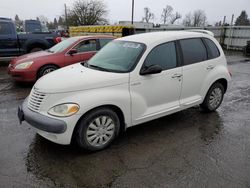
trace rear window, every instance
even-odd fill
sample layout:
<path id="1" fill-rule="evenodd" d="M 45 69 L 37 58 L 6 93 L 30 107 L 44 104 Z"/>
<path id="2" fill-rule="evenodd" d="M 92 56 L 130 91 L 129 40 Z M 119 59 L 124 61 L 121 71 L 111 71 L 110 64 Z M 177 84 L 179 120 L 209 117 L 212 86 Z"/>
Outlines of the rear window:
<path id="1" fill-rule="evenodd" d="M 216 58 L 220 56 L 220 53 L 217 47 L 213 41 L 209 39 L 205 38 L 204 39 L 204 40 L 207 46 L 208 52 L 208 59 L 212 59 Z"/>
<path id="2" fill-rule="evenodd" d="M 102 48 L 107 44 L 113 40 L 114 39 L 104 38 L 103 39 L 99 39 L 100 44 L 100 48 Z"/>
<path id="3" fill-rule="evenodd" d="M 184 65 L 187 65 L 196 63 L 201 62 L 207 60 L 207 52 L 205 46 L 200 38 L 191 38 L 193 39 L 188 39 L 180 40 L 180 44 L 182 49 L 183 55 Z"/>
<path id="4" fill-rule="evenodd" d="M 0 35 L 6 35 L 13 34 L 12 31 L 11 25 L 9 23 L 1 22 L 0 25 Z"/>

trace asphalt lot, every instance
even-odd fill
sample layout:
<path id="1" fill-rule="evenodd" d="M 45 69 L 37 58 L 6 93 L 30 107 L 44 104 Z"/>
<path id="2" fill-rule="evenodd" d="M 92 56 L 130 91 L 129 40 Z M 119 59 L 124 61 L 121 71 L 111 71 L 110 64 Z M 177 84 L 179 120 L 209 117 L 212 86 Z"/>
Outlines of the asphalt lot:
<path id="1" fill-rule="evenodd" d="M 123 135 L 119 137 L 111 147 L 96 153 L 89 153 L 72 146 L 61 146 L 50 142 L 40 137 L 25 123 L 19 125 L 17 117 L 17 107 L 29 93 L 32 86 L 14 83 L 6 73 L 6 67 L 0 67 L 0 187 L 128 187 L 145 188 L 158 187 L 237 187 L 241 188 L 250 187 L 250 61 L 241 61 L 243 57 L 232 55 L 228 55 L 229 65 L 233 75 L 233 79 L 226 94 L 222 105 L 216 112 L 208 114 L 201 112 L 198 107 L 193 108 L 138 126 L 131 128 Z"/>

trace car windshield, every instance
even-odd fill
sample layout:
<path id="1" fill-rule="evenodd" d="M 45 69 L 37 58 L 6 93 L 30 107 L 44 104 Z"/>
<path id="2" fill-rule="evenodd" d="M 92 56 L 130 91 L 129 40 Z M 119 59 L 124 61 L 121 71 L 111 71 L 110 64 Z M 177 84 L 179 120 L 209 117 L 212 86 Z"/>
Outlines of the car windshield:
<path id="1" fill-rule="evenodd" d="M 115 72 L 130 72 L 135 66 L 138 60 L 138 59 L 143 52 L 145 48 L 145 45 L 140 43 L 124 41 L 114 41 L 109 43 L 98 52 L 93 58 L 88 61 L 85 66 L 96 69 L 104 71 Z"/>
<path id="2" fill-rule="evenodd" d="M 78 40 L 78 38 L 75 38 L 74 37 L 64 40 L 61 42 L 57 44 L 48 50 L 50 52 L 54 53 L 58 53 L 64 51 L 66 49 Z"/>

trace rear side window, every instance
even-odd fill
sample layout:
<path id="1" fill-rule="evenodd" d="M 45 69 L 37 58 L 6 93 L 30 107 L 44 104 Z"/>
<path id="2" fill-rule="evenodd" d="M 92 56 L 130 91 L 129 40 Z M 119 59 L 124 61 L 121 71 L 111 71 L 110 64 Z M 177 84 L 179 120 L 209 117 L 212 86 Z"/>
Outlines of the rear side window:
<path id="1" fill-rule="evenodd" d="M 175 44 L 174 42 L 170 42 L 158 46 L 153 49 L 149 54 L 146 59 L 144 65 L 148 67 L 152 65 L 158 65 L 160 66 L 165 70 L 173 68 L 175 68 L 177 65 L 176 51 Z"/>
<path id="2" fill-rule="evenodd" d="M 204 39 L 204 40 L 207 46 L 208 52 L 208 59 L 212 59 L 216 58 L 220 56 L 220 53 L 217 47 L 213 41 L 209 39 L 205 38 Z"/>
<path id="3" fill-rule="evenodd" d="M 8 23 L 3 22 L 1 23 L 0 24 L 0 35 L 6 35 L 13 34 L 12 31 L 11 25 Z"/>
<path id="4" fill-rule="evenodd" d="M 191 38 L 193 39 L 188 39 L 180 40 L 180 44 L 182 49 L 183 55 L 184 66 L 185 65 L 187 65 L 196 63 L 201 62 L 207 60 L 207 54 L 205 46 L 200 38 Z"/>
<path id="5" fill-rule="evenodd" d="M 79 44 L 74 48 L 77 49 L 78 53 L 88 52 L 92 51 L 96 51 L 97 49 L 96 40 L 88 40 L 84 41 Z"/>
<path id="6" fill-rule="evenodd" d="M 106 38 L 108 39 L 99 39 L 100 44 L 100 48 L 102 48 L 111 41 L 114 39 L 110 39 Z"/>

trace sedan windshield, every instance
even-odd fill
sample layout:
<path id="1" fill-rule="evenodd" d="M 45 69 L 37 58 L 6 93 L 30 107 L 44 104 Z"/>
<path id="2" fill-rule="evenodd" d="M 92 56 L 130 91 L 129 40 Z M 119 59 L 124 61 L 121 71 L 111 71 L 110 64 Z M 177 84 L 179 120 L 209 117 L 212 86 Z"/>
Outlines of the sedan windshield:
<path id="1" fill-rule="evenodd" d="M 61 42 L 57 44 L 48 50 L 50 52 L 54 53 L 58 53 L 64 51 L 66 49 L 78 40 L 78 39 L 79 38 L 74 37 L 64 40 Z"/>
<path id="2" fill-rule="evenodd" d="M 117 72 L 130 72 L 135 66 L 138 60 L 138 59 L 143 52 L 145 48 L 145 45 L 140 43 L 124 41 L 114 41 L 109 43 L 96 54 L 93 58 L 89 60 L 86 66 L 90 68 L 92 68 L 104 71 Z"/>

